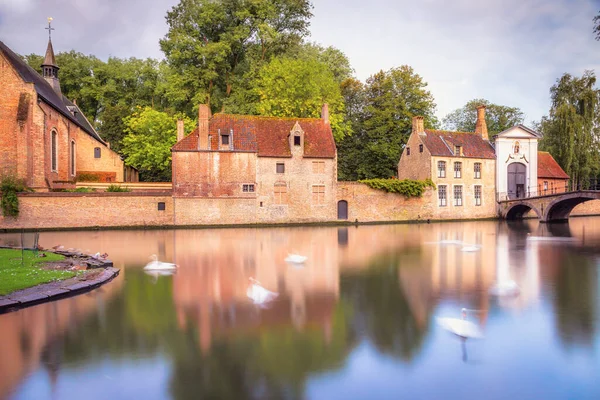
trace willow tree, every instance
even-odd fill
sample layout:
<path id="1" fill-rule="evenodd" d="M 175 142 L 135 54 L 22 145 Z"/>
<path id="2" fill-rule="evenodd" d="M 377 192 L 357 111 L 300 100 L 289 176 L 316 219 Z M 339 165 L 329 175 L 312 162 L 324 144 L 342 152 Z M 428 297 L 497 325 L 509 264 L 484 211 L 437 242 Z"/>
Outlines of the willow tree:
<path id="1" fill-rule="evenodd" d="M 598 121 L 599 91 L 595 88 L 596 78 L 594 72 L 589 70 L 584 72 L 583 77 L 576 77 L 566 73 L 550 89 L 552 103 L 549 115 L 543 118 L 540 125 L 544 138 L 541 144 L 542 148 L 549 151 L 565 171 L 570 175 L 572 183 L 576 185 L 597 173 L 598 145 L 596 128 Z"/>

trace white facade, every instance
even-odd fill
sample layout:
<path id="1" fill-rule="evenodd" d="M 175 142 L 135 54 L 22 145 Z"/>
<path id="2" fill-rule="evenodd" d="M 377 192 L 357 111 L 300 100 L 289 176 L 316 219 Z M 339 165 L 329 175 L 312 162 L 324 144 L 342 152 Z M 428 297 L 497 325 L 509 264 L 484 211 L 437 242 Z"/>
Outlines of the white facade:
<path id="1" fill-rule="evenodd" d="M 496 162 L 496 192 L 499 200 L 504 200 L 510 198 L 524 197 L 530 194 L 536 194 L 537 188 L 537 174 L 538 162 L 537 158 L 538 146 L 538 140 L 542 137 L 540 134 L 522 125 L 517 125 L 502 132 L 496 136 L 495 140 Z"/>

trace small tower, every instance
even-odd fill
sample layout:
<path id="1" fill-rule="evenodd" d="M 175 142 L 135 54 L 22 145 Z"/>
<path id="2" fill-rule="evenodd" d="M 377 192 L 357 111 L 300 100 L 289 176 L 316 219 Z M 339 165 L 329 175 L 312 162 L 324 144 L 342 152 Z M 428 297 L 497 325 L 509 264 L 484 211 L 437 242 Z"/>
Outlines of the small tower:
<path id="1" fill-rule="evenodd" d="M 51 31 L 55 29 L 51 27 L 52 18 L 48 16 L 48 28 L 44 28 L 49 31 L 49 39 L 47 48 L 43 64 L 41 65 L 44 79 L 48 82 L 59 96 L 62 96 L 61 92 L 58 74 L 59 67 L 57 66 L 51 40 Z"/>

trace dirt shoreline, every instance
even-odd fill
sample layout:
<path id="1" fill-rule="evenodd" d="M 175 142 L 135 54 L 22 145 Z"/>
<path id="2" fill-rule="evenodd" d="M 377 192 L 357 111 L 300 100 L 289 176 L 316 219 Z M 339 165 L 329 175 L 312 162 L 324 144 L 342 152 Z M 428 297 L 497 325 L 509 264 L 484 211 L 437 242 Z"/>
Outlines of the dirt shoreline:
<path id="1" fill-rule="evenodd" d="M 82 275 L 59 281 L 51 282 L 16 291 L 4 296 L 0 296 L 0 314 L 17 310 L 45 302 L 52 301 L 72 296 L 90 291 L 114 279 L 119 273 L 119 269 L 113 267 L 112 261 L 108 259 L 88 256 L 78 252 L 58 251 L 54 253 L 65 255 L 66 259 L 58 262 L 52 262 L 39 266 L 43 268 L 47 267 L 64 269 L 66 267 L 73 266 L 80 270 L 80 266 L 85 266 L 85 271 Z"/>

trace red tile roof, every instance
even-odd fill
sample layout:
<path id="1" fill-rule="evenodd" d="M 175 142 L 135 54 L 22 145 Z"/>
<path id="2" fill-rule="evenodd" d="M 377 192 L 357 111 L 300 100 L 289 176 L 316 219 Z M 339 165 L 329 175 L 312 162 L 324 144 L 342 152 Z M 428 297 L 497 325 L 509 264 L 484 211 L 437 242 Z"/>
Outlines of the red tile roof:
<path id="1" fill-rule="evenodd" d="M 288 136 L 297 121 L 304 132 L 304 157 L 315 158 L 335 158 L 336 149 L 330 125 L 325 123 L 322 119 L 314 118 L 284 118 L 223 114 L 219 113 L 214 115 L 209 122 L 209 133 L 211 137 L 210 150 L 217 150 L 219 133 L 233 132 L 233 145 L 234 151 L 242 151 L 257 152 L 260 157 L 291 157 Z M 198 128 L 196 130 L 173 146 L 173 151 L 192 151 L 197 149 L 198 143 Z"/>
<path id="2" fill-rule="evenodd" d="M 552 156 L 551 153 L 539 151 L 538 154 L 538 178 L 570 179 L 569 177 Z"/>
<path id="3" fill-rule="evenodd" d="M 465 157 L 478 158 L 495 159 L 495 150 L 488 140 L 483 140 L 479 134 L 470 132 L 459 132 L 425 129 L 425 135 L 420 134 L 420 138 L 433 156 L 454 156 L 454 146 L 461 146 L 462 150 L 462 155 Z"/>

